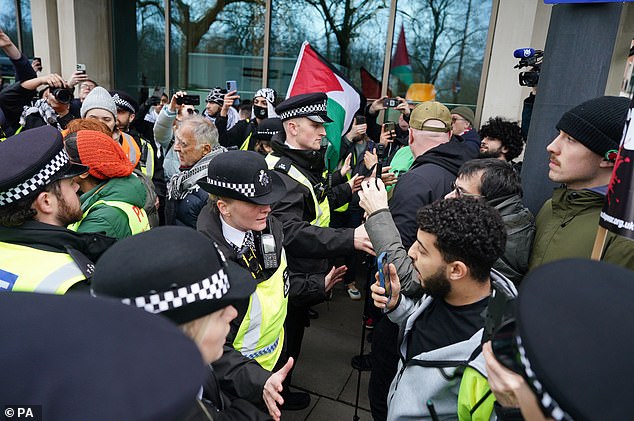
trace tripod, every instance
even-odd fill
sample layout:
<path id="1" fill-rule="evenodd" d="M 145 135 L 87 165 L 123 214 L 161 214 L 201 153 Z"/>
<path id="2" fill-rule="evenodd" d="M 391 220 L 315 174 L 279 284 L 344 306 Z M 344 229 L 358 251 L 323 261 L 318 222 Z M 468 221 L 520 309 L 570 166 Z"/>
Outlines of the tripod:
<path id="1" fill-rule="evenodd" d="M 365 261 L 367 268 L 367 277 L 364 289 L 364 302 L 362 320 L 362 332 L 360 344 L 360 359 L 363 359 L 365 345 L 366 331 L 366 324 L 368 317 L 368 305 L 370 293 L 370 286 L 373 280 L 373 275 L 376 263 L 372 255 L 366 254 Z M 358 371 L 355 402 L 355 411 L 353 417 L 353 421 L 359 421 L 358 411 L 361 379 L 362 367 L 360 367 L 356 370 Z"/>

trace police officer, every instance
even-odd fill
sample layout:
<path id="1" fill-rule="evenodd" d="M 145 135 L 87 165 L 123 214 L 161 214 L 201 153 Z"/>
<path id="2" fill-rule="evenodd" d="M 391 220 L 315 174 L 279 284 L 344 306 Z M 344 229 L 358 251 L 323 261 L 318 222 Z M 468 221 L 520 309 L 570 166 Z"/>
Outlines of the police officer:
<path id="1" fill-rule="evenodd" d="M 337 208 L 350 201 L 354 179 L 331 189 L 323 175 L 325 166 L 324 155 L 321 145 L 325 134 L 324 123 L 331 122 L 326 110 L 327 98 L 323 92 L 293 96 L 279 104 L 276 111 L 283 123 L 284 131 L 273 137 L 271 144 L 273 151 L 266 159 L 270 168 L 278 172 L 287 187 L 287 194 L 272 206 L 272 214 L 284 224 L 284 247 L 288 252 L 288 267 L 290 282 L 288 313 L 286 325 L 287 341 L 287 357 L 293 357 L 296 362 L 300 352 L 304 329 L 308 324 L 308 307 L 324 300 L 327 292 L 333 285 L 341 280 L 346 270 L 345 266 L 329 269 L 328 259 L 352 253 L 356 250 L 372 252 L 372 247 L 363 227 L 334 229 L 329 227 L 329 202 L 332 201 L 332 208 Z M 310 395 L 295 394 L 292 399 L 298 407 L 310 405 Z M 286 383 L 290 383 L 289 375 Z"/>
<path id="2" fill-rule="evenodd" d="M 33 293 L 0 293 L 0 335 L 4 338 L 2 346 L 2 381 L 0 385 L 0 394 L 7 419 L 57 420 L 74 421 L 149 420 L 180 420 L 191 411 L 205 373 L 200 351 L 178 328 L 166 320 L 124 305 L 114 300 L 103 300 L 80 294 L 69 294 L 62 296 Z M 28 404 L 33 406 L 19 408 L 10 405 Z"/>
<path id="3" fill-rule="evenodd" d="M 207 375 L 193 409 L 200 408 L 213 419 L 240 419 L 259 420 L 270 419 L 267 415 L 241 397 L 225 395 L 223 386 L 218 382 L 211 364 L 221 357 L 230 322 L 236 315 L 235 306 L 249 299 L 256 286 L 251 274 L 233 262 L 227 261 L 224 256 L 211 241 L 193 229 L 184 227 L 164 226 L 121 240 L 107 251 L 97 263 L 91 292 L 98 297 L 118 297 L 122 303 L 156 314 L 160 314 L 179 326 L 197 345 L 203 357 Z"/>
<path id="4" fill-rule="evenodd" d="M 253 151 L 228 151 L 209 162 L 207 177 L 197 183 L 213 197 L 198 216 L 197 229 L 215 242 L 225 256 L 248 270 L 257 283 L 256 291 L 244 305 L 237 307 L 238 315 L 233 321 L 223 357 L 213 365 L 224 385 L 231 384 L 235 393 L 243 397 L 251 396 L 256 404 L 263 399 L 274 419 L 281 416 L 276 402 L 283 402 L 278 390 L 282 385 L 283 375 L 279 373 L 271 374 L 281 354 L 284 341 L 284 323 L 287 311 L 288 279 L 286 258 L 283 246 L 282 223 L 270 216 L 271 205 L 286 194 L 285 186 L 279 175 L 268 169 L 265 158 Z M 292 366 L 291 360 L 283 372 Z"/>
<path id="5" fill-rule="evenodd" d="M 71 288 L 79 288 L 86 285 L 83 281 L 90 278 L 94 267 L 93 263 L 115 240 L 100 234 L 77 233 L 67 230 L 66 226 L 81 219 L 82 215 L 77 194 L 78 186 L 72 178 L 88 171 L 88 167 L 72 163 L 64 149 L 61 132 L 50 126 L 42 126 L 15 135 L 0 144 L 0 167 L 2 171 L 0 177 L 0 291 L 29 291 L 64 294 Z"/>

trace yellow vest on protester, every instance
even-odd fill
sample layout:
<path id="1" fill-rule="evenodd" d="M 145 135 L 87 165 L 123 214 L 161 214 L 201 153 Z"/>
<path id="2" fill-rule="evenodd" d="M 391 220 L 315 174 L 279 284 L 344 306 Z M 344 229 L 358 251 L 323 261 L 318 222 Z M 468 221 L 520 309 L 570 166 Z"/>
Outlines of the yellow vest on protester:
<path id="1" fill-rule="evenodd" d="M 98 200 L 89 207 L 83 214 L 81 220 L 68 226 L 68 229 L 72 231 L 77 231 L 82 222 L 93 207 L 99 204 L 104 204 L 108 206 L 116 207 L 122 211 L 127 215 L 129 227 L 132 235 L 149 230 L 150 226 L 149 220 L 144 209 L 138 207 L 125 202 L 117 201 L 110 201 Z"/>
<path id="2" fill-rule="evenodd" d="M 316 217 L 309 224 L 322 227 L 328 227 L 330 222 L 330 211 L 329 202 L 327 197 L 324 198 L 320 204 L 315 194 L 313 186 L 306 176 L 293 165 L 284 172 L 291 178 L 308 188 L 312 197 L 314 204 Z M 269 169 L 274 170 L 280 158 L 269 154 L 266 159 Z"/>
<path id="3" fill-rule="evenodd" d="M 234 348 L 247 357 L 256 360 L 265 370 L 272 371 L 280 356 L 284 340 L 284 322 L 286 317 L 288 296 L 285 291 L 285 278 L 287 265 L 285 251 L 282 252 L 280 265 L 271 277 L 259 283 L 250 298 L 247 312 L 240 325 L 233 343 Z"/>
<path id="4" fill-rule="evenodd" d="M 150 143 L 143 139 L 140 139 L 142 147 L 140 149 L 134 138 L 130 135 L 120 131 L 121 139 L 121 145 L 124 152 L 132 164 L 140 169 L 142 173 L 151 179 L 154 173 L 154 163 L 155 155 L 154 150 Z"/>
<path id="5" fill-rule="evenodd" d="M 61 294 L 66 293 L 69 288 L 75 284 L 84 280 L 85 276 L 70 255 L 63 253 L 46 251 L 15 244 L 0 242 L 0 291 L 16 291 Z"/>

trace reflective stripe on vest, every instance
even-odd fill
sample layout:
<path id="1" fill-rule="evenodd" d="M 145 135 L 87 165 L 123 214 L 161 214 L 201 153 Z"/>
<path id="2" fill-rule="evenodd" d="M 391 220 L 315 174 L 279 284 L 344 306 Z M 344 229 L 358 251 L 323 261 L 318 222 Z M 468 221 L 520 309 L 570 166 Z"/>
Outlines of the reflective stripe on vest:
<path id="1" fill-rule="evenodd" d="M 66 293 L 69 288 L 86 278 L 69 254 L 63 253 L 51 252 L 9 243 L 0 242 L 0 291 L 16 291 L 61 294 Z"/>
<path id="2" fill-rule="evenodd" d="M 241 146 L 240 145 L 240 150 L 248 150 L 249 144 L 250 139 L 253 133 L 254 132 L 250 132 L 248 136 Z"/>
<path id="3" fill-rule="evenodd" d="M 278 268 L 272 276 L 266 280 L 258 283 L 255 292 L 251 295 L 247 312 L 239 328 L 233 343 L 234 348 L 245 356 L 256 360 L 264 369 L 272 371 L 281 353 L 284 340 L 284 323 L 286 316 L 288 298 L 285 294 L 285 273 L 287 265 L 285 251 L 282 249 L 281 262 Z"/>
<path id="4" fill-rule="evenodd" d="M 145 140 L 146 139 L 141 138 L 142 149 L 140 161 L 140 169 L 144 175 L 151 179 L 154 174 L 154 170 L 155 154 L 154 149 L 150 143 Z"/>
<path id="5" fill-rule="evenodd" d="M 121 142 L 120 142 L 124 152 L 135 168 L 139 161 L 141 153 L 137 143 L 132 136 L 123 132 L 120 132 Z"/>
<path id="6" fill-rule="evenodd" d="M 302 173 L 292 164 L 286 174 L 293 179 L 308 188 L 312 197 L 314 203 L 316 216 L 314 220 L 309 223 L 312 225 L 323 227 L 328 227 L 330 222 L 330 211 L 329 202 L 327 196 L 320 204 L 318 201 L 311 183 L 306 176 Z M 269 169 L 275 169 L 275 166 L 280 158 L 269 154 L 266 157 Z"/>
<path id="7" fill-rule="evenodd" d="M 132 235 L 149 230 L 150 228 L 149 220 L 144 209 L 125 202 L 117 201 L 109 201 L 99 200 L 94 203 L 84 212 L 80 221 L 68 226 L 68 230 L 77 231 L 82 222 L 93 207 L 99 204 L 103 204 L 117 208 L 124 212 L 126 215 L 128 220 L 128 224 Z"/>

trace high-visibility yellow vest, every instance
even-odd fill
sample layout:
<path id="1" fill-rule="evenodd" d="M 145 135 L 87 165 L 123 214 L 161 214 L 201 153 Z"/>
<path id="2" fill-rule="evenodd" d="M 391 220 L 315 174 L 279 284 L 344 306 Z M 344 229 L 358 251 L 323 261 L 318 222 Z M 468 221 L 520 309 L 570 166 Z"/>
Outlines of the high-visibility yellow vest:
<path id="1" fill-rule="evenodd" d="M 71 286 L 85 279 L 84 275 L 70 255 L 63 253 L 46 251 L 15 244 L 0 242 L 0 291 L 16 291 L 61 294 L 65 294 Z"/>
<path id="2" fill-rule="evenodd" d="M 255 292 L 251 295 L 247 312 L 240 326 L 233 343 L 234 348 L 245 356 L 256 360 L 264 369 L 272 371 L 280 356 L 284 340 L 284 322 L 286 317 L 288 300 L 285 280 L 287 264 L 284 250 L 282 250 L 280 265 L 271 277 L 257 284 Z"/>
<path id="3" fill-rule="evenodd" d="M 312 197 L 314 204 L 316 217 L 309 224 L 322 227 L 328 227 L 330 222 L 330 211 L 329 202 L 327 197 L 320 203 L 315 195 L 313 186 L 306 176 L 293 165 L 290 165 L 288 169 L 284 170 L 286 174 L 299 183 L 308 188 Z M 280 158 L 269 154 L 266 159 L 269 169 L 275 169 L 276 165 Z"/>
<path id="4" fill-rule="evenodd" d="M 130 135 L 120 131 L 121 139 L 121 145 L 124 152 L 132 164 L 136 167 L 138 166 L 144 175 L 145 175 L 152 179 L 154 172 L 154 167 L 155 153 L 153 148 L 150 143 L 143 139 L 140 139 L 142 147 L 140 149 L 134 138 Z"/>
<path id="5" fill-rule="evenodd" d="M 108 206 L 116 207 L 122 211 L 127 215 L 129 227 L 132 235 L 149 230 L 150 228 L 149 220 L 144 209 L 125 202 L 117 201 L 112 201 L 98 200 L 89 207 L 83 214 L 81 220 L 68 226 L 68 230 L 77 231 L 82 222 L 93 207 L 99 204 L 104 204 Z"/>

